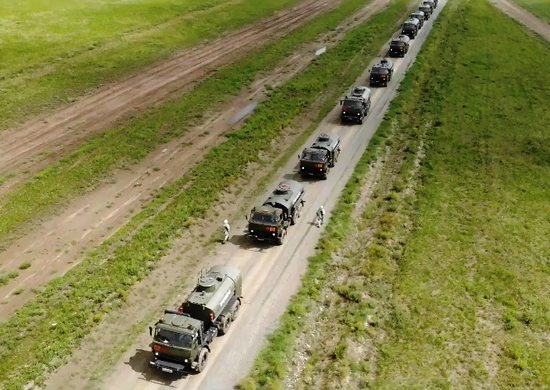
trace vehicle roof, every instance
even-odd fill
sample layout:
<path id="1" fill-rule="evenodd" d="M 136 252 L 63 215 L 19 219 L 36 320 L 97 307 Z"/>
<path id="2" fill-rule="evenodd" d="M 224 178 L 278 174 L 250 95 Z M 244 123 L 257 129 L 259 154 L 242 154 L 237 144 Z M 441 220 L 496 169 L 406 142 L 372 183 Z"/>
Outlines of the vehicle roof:
<path id="1" fill-rule="evenodd" d="M 280 207 L 288 210 L 295 204 L 304 192 L 304 188 L 303 184 L 293 180 L 282 180 L 279 184 L 264 203 L 263 206 L 270 206 L 275 208 Z"/>
<path id="2" fill-rule="evenodd" d="M 312 145 L 310 149 L 319 149 L 332 150 L 340 143 L 340 139 L 338 135 L 334 135 L 334 134 L 331 135 L 323 133 L 321 134 L 320 134 Z"/>
<path id="3" fill-rule="evenodd" d="M 388 59 L 385 58 L 381 60 L 373 66 L 373 70 L 375 68 L 390 68 L 390 69 L 394 66 L 393 61 L 388 60 Z"/>
<path id="4" fill-rule="evenodd" d="M 155 325 L 159 328 L 178 332 L 187 333 L 194 333 L 194 331 L 202 326 L 202 322 L 189 316 L 180 313 L 176 313 L 170 310 L 166 310 L 161 320 Z"/>
<path id="5" fill-rule="evenodd" d="M 350 95 L 346 95 L 343 99 L 348 100 L 365 101 L 364 100 L 369 98 L 371 94 L 371 90 L 368 88 L 364 86 L 354 86 L 351 90 Z"/>
<path id="6" fill-rule="evenodd" d="M 404 23 L 403 21 L 403 24 L 419 24 L 419 20 L 415 18 L 411 18 L 407 19 Z"/>
<path id="7" fill-rule="evenodd" d="M 410 39 L 408 36 L 404 35 L 399 35 L 398 37 L 392 38 L 391 43 L 403 42 L 407 42 L 411 40 Z"/>
<path id="8" fill-rule="evenodd" d="M 426 14 L 422 11 L 418 10 L 413 12 L 412 11 L 411 15 L 420 14 L 424 15 Z"/>

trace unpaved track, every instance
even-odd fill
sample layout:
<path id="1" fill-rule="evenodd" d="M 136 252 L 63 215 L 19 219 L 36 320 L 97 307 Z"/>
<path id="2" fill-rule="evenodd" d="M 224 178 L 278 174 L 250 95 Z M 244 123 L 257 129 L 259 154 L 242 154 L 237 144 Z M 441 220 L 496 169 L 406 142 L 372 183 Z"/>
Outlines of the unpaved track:
<path id="1" fill-rule="evenodd" d="M 221 248 L 205 262 L 227 263 L 239 267 L 243 273 L 244 281 L 243 290 L 244 304 L 238 318 L 227 335 L 219 338 L 213 344 L 208 367 L 203 373 L 186 377 L 178 380 L 149 369 L 148 362 L 151 357 L 148 335 L 142 335 L 135 345 L 113 369 L 112 373 L 96 388 L 104 390 L 152 390 L 168 388 L 192 390 L 230 390 L 247 373 L 266 336 L 274 329 L 278 317 L 282 314 L 291 295 L 299 286 L 299 277 L 305 270 L 308 255 L 312 254 L 321 231 L 312 225 L 317 208 L 322 204 L 329 214 L 337 198 L 382 119 L 390 101 L 394 97 L 397 85 L 415 57 L 433 22 L 433 17 L 425 26 L 411 46 L 411 50 L 404 59 L 395 59 L 396 71 L 394 79 L 388 88 L 373 89 L 373 103 L 371 113 L 362 126 L 341 126 L 337 118 L 339 107 L 337 106 L 320 126 L 318 130 L 303 146 L 309 145 L 320 132 L 338 133 L 342 140 L 342 155 L 326 181 L 306 181 L 306 202 L 303 214 L 295 226 L 291 227 L 284 245 L 277 247 L 257 247 L 246 242 L 244 236 L 245 220 L 233 226 L 234 234 L 229 243 Z M 295 157 L 278 173 L 270 188 L 274 186 L 283 178 L 301 179 L 294 174 L 296 163 Z M 435 14 L 437 15 L 446 2 L 442 0 Z M 362 84 L 367 76 L 366 71 L 360 79 Z M 257 200 L 263 201 L 267 193 Z"/>
<path id="2" fill-rule="evenodd" d="M 128 221 L 131 216 L 141 208 L 142 203 L 148 201 L 152 192 L 182 176 L 214 145 L 223 139 L 223 133 L 231 129 L 229 121 L 235 113 L 251 100 L 260 101 L 264 99 L 264 85 L 277 86 L 304 68 L 315 56 L 315 51 L 324 46 L 330 47 L 336 44 L 348 29 L 366 20 L 385 6 L 389 0 L 375 0 L 340 24 L 338 36 L 330 32 L 311 43 L 305 45 L 282 63 L 279 67 L 255 82 L 224 107 L 221 114 L 201 125 L 186 132 L 184 136 L 158 148 L 140 163 L 130 169 L 115 172 L 112 178 L 84 196 L 71 202 L 63 212 L 41 223 L 22 237 L 16 240 L 4 251 L 0 252 L 0 273 L 19 272 L 19 277 L 0 287 L 0 320 L 7 317 L 34 295 L 29 286 L 40 288 L 53 278 L 66 272 L 82 260 L 84 251 L 99 245 Z M 31 263 L 31 267 L 20 271 L 19 266 L 27 262 Z"/>
<path id="3" fill-rule="evenodd" d="M 15 171 L 24 165 L 25 171 L 33 172 L 42 167 L 53 159 L 40 154 L 46 151 L 50 154 L 60 155 L 94 133 L 103 129 L 118 119 L 129 115 L 161 100 L 171 94 L 188 86 L 194 81 L 204 76 L 209 70 L 229 63 L 264 44 L 270 39 L 281 37 L 317 15 L 334 7 L 339 0 L 308 0 L 291 9 L 281 11 L 273 16 L 239 30 L 227 34 L 205 45 L 186 51 L 163 63 L 109 86 L 90 96 L 84 97 L 79 101 L 46 117 L 33 120 L 21 127 L 0 133 L 0 175 Z M 8 184 L 13 185 L 18 179 L 12 179 Z"/>
<path id="4" fill-rule="evenodd" d="M 550 41 L 550 24 L 543 20 L 537 17 L 513 2 L 508 0 L 490 0 L 496 7 L 509 16 L 518 21 L 529 29 L 544 37 L 548 41 Z"/>

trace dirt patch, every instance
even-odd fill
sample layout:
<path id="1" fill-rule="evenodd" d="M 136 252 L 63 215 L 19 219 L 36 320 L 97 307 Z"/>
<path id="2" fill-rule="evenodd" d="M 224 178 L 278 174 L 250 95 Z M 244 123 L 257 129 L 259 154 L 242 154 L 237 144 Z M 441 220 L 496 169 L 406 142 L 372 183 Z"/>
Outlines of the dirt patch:
<path id="1" fill-rule="evenodd" d="M 550 25 L 545 21 L 537 17 L 513 2 L 508 0 L 490 0 L 494 5 L 507 15 L 516 20 L 548 41 L 550 41 Z"/>
<path id="2" fill-rule="evenodd" d="M 204 77 L 210 69 L 228 64 L 247 53 L 260 47 L 270 40 L 284 35 L 323 12 L 327 11 L 337 5 L 338 0 L 314 1 L 307 0 L 292 9 L 284 10 L 259 22 L 229 33 L 211 42 L 175 55 L 172 59 L 152 67 L 142 72 L 100 89 L 97 93 L 83 97 L 75 103 L 61 109 L 50 115 L 32 120 L 19 128 L 3 131 L 0 135 L 0 175 L 24 169 L 25 174 L 20 174 L 6 181 L 1 188 L 2 193 L 19 182 L 25 177 L 57 159 L 75 147 L 85 139 L 116 121 L 143 109 L 163 99 L 176 92 L 180 93 L 192 87 L 193 82 Z"/>
<path id="3" fill-rule="evenodd" d="M 71 202 L 62 213 L 41 223 L 29 233 L 17 240 L 0 254 L 0 273 L 19 272 L 19 277 L 4 286 L 0 286 L 0 318 L 5 318 L 34 295 L 33 290 L 45 285 L 52 278 L 62 275 L 84 258 L 87 249 L 95 247 L 112 235 L 148 202 L 159 188 L 172 182 L 183 175 L 198 162 L 211 147 L 223 141 L 225 133 L 239 126 L 230 124 L 235 114 L 250 102 L 260 102 L 266 98 L 266 86 L 276 87 L 303 69 L 315 56 L 315 51 L 323 47 L 332 48 L 344 36 L 346 31 L 363 22 L 384 7 L 388 0 L 371 3 L 343 22 L 337 30 L 319 37 L 313 42 L 305 44 L 271 72 L 262 75 L 249 88 L 243 89 L 237 97 L 223 107 L 220 113 L 213 116 L 206 122 L 186 132 L 184 136 L 160 147 L 135 166 L 116 171 L 109 180 L 83 197 Z M 301 125 L 307 128 L 307 119 Z M 284 139 L 279 145 L 288 143 Z M 244 179 L 241 188 L 247 183 Z"/>

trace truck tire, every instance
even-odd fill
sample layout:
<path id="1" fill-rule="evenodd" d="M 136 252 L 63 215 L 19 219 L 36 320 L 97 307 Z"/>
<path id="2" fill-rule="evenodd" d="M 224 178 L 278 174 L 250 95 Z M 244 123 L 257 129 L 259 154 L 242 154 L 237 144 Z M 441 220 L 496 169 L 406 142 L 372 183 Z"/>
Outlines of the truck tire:
<path id="1" fill-rule="evenodd" d="M 202 348 L 201 352 L 200 352 L 198 357 L 197 360 L 196 372 L 198 373 L 202 372 L 205 368 L 207 364 L 208 358 L 209 353 L 207 348 Z"/>
<path id="2" fill-rule="evenodd" d="M 230 327 L 231 323 L 231 321 L 229 317 L 227 317 L 223 316 L 220 321 L 219 332 L 220 335 L 225 335 L 228 331 Z"/>
<path id="3" fill-rule="evenodd" d="M 241 303 L 238 299 L 234 304 L 232 309 L 231 312 L 231 320 L 232 322 L 235 321 L 238 315 Z"/>
<path id="4" fill-rule="evenodd" d="M 279 246 L 283 244 L 285 236 L 286 236 L 286 230 L 283 230 L 283 232 L 279 238 L 277 240 L 277 245 L 279 245 Z"/>

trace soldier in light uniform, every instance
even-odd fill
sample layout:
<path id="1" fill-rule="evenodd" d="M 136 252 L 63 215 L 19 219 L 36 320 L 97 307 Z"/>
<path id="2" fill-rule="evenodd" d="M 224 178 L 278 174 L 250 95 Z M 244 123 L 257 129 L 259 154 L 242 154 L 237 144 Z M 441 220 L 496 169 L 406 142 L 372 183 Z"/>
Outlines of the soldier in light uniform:
<path id="1" fill-rule="evenodd" d="M 229 238 L 230 232 L 230 226 L 227 220 L 224 220 L 223 222 L 224 234 L 224 238 L 223 243 L 225 244 Z"/>
<path id="2" fill-rule="evenodd" d="M 316 215 L 317 219 L 316 223 L 317 227 L 320 227 L 324 222 L 325 211 L 322 205 L 321 205 L 319 209 L 317 210 Z"/>

